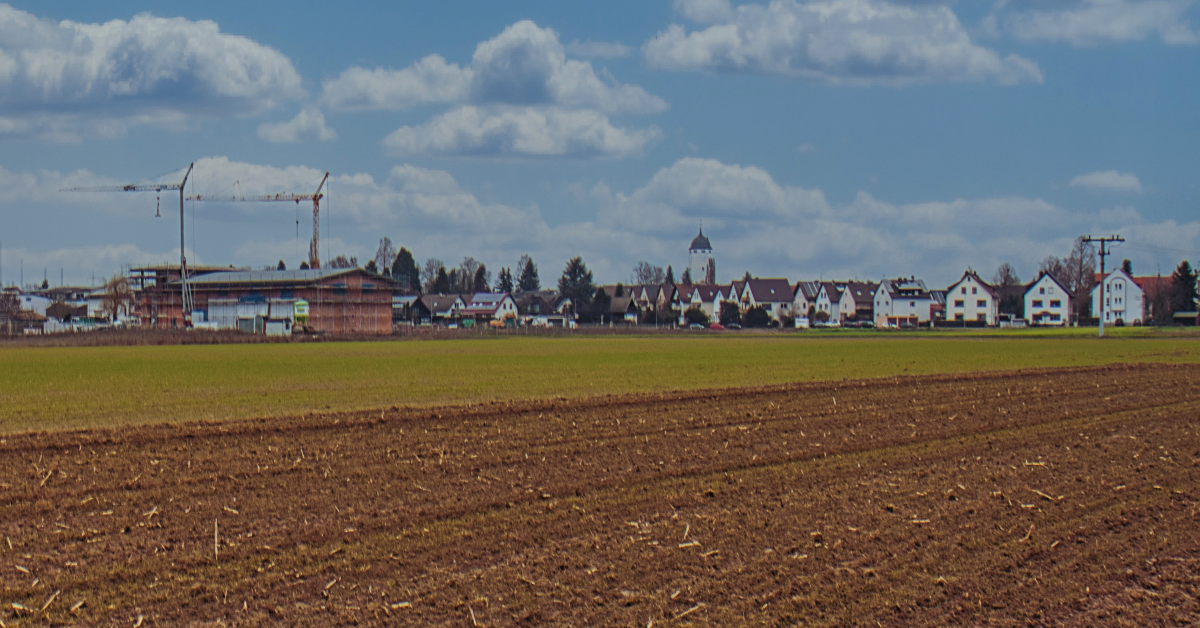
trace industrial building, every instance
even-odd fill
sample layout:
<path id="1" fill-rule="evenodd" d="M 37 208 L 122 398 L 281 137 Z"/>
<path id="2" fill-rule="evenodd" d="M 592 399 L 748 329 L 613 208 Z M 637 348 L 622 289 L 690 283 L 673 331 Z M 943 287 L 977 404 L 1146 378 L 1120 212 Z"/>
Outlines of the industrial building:
<path id="1" fill-rule="evenodd" d="M 301 325 L 312 331 L 336 333 L 391 334 L 393 327 L 393 294 L 401 290 L 400 285 L 387 277 L 358 268 L 301 270 L 216 270 L 205 268 L 189 273 L 194 305 L 191 317 L 194 327 L 212 329 L 238 329 L 260 333 L 291 333 L 292 326 Z M 145 326 L 180 327 L 183 323 L 178 266 L 172 276 L 170 268 L 162 269 L 149 281 L 149 273 L 136 282 L 138 290 L 138 310 Z"/>

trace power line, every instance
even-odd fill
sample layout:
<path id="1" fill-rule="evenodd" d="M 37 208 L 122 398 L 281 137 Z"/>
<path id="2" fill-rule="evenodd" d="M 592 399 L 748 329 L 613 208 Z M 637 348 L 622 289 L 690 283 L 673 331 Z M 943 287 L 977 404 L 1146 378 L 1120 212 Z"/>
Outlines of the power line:
<path id="1" fill-rule="evenodd" d="M 1104 306 L 1107 288 L 1105 280 L 1105 257 L 1113 252 L 1105 248 L 1108 243 L 1118 243 L 1126 241 L 1118 235 L 1114 235 L 1107 238 L 1094 238 L 1090 235 L 1085 237 L 1081 240 L 1086 243 L 1096 242 L 1100 242 L 1100 249 L 1099 254 L 1101 261 L 1101 286 L 1100 297 L 1099 336 L 1103 338 L 1104 332 Z"/>

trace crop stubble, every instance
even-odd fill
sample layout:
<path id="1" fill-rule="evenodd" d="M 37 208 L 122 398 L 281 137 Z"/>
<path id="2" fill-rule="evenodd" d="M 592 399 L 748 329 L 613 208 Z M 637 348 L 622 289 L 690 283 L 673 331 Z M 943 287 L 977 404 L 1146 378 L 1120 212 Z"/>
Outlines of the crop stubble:
<path id="1" fill-rule="evenodd" d="M 5 436 L 0 442 L 0 618 L 7 624 L 235 624 L 622 625 L 1186 625 L 1200 615 L 1200 424 L 1199 367 L 1145 365 L 815 383 L 713 392 L 634 395 L 434 409 L 402 409 L 224 423 Z"/>

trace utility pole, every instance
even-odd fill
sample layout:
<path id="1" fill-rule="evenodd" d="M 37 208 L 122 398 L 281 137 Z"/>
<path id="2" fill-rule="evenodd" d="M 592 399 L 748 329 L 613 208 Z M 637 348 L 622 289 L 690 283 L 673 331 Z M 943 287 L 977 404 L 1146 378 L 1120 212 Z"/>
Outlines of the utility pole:
<path id="1" fill-rule="evenodd" d="M 1124 242 L 1124 239 L 1118 235 L 1114 235 L 1107 238 L 1094 238 L 1090 236 L 1083 237 L 1083 242 L 1087 243 L 1096 242 L 1100 242 L 1100 247 L 1099 254 L 1101 262 L 1100 296 L 1099 297 L 1100 310 L 1098 319 L 1099 321 L 1099 337 L 1104 337 L 1104 310 L 1106 295 L 1105 257 L 1113 252 L 1106 248 L 1106 244 Z"/>

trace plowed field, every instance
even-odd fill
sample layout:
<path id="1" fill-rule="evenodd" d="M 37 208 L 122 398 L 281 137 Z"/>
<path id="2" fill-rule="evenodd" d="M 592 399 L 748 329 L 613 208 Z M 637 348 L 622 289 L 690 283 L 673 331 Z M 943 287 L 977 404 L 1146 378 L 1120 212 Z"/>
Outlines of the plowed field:
<path id="1" fill-rule="evenodd" d="M 0 619 L 6 626 L 80 623 L 87 625 L 581 625 L 1148 626 L 1195 625 L 1200 606 L 1200 367 L 1141 365 L 801 384 L 776 387 L 310 416 L 249 421 L 7 436 L 0 440 Z"/>

